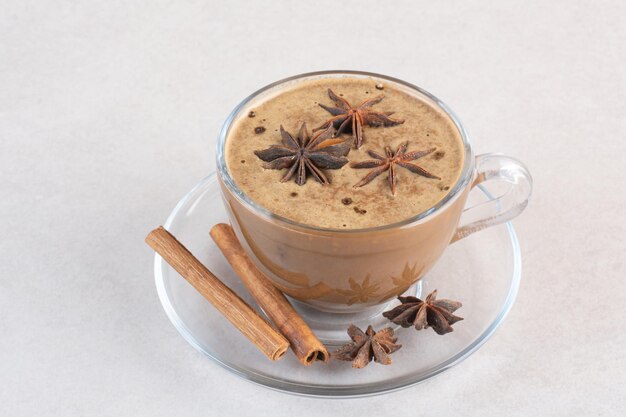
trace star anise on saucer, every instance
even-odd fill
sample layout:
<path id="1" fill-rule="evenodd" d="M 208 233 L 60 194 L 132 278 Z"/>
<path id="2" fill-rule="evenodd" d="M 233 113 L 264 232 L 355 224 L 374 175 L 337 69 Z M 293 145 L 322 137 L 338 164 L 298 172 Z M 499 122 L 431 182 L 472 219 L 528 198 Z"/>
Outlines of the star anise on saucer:
<path id="1" fill-rule="evenodd" d="M 462 305 L 460 302 L 447 299 L 436 299 L 437 294 L 437 290 L 433 290 L 423 301 L 416 297 L 410 296 L 405 297 L 399 296 L 401 304 L 389 311 L 383 313 L 383 315 L 394 323 L 406 328 L 413 326 L 418 330 L 432 327 L 440 336 L 453 331 L 452 325 L 457 322 L 464 319 L 453 314 Z"/>
<path id="2" fill-rule="evenodd" d="M 436 148 L 420 151 L 407 152 L 408 142 L 404 142 L 397 148 L 395 152 L 388 146 L 385 147 L 385 157 L 371 150 L 366 152 L 374 159 L 360 162 L 353 162 L 350 166 L 357 169 L 368 168 L 373 170 L 360 180 L 354 187 L 361 187 L 369 183 L 375 178 L 383 172 L 388 171 L 388 179 L 392 194 L 395 194 L 395 188 L 397 180 L 396 165 L 406 169 L 414 173 L 427 178 L 436 179 L 440 178 L 414 163 L 409 162 L 418 159 L 435 151 Z"/>
<path id="3" fill-rule="evenodd" d="M 323 131 L 315 133 L 312 137 L 308 133 L 305 122 L 303 123 L 296 139 L 284 129 L 281 124 L 280 131 L 283 145 L 271 145 L 268 149 L 253 151 L 264 162 L 263 167 L 267 169 L 279 169 L 290 168 L 282 178 L 281 182 L 289 181 L 295 174 L 295 182 L 299 185 L 305 184 L 308 174 L 323 185 L 331 183 L 322 170 L 327 169 L 339 169 L 349 161 L 345 156 L 350 152 L 350 139 L 334 138 L 334 126 L 329 126 Z"/>
<path id="4" fill-rule="evenodd" d="M 394 333 L 393 329 L 388 327 L 382 329 L 377 332 L 373 330 L 372 326 L 368 326 L 367 330 L 364 332 L 355 325 L 350 325 L 347 332 L 352 341 L 335 351 L 332 355 L 335 359 L 345 361 L 352 361 L 352 367 L 357 368 L 362 368 L 368 365 L 372 358 L 376 362 L 386 365 L 391 364 L 392 361 L 389 355 L 401 348 L 402 345 L 396 344 L 397 338 L 393 337 Z"/>
<path id="5" fill-rule="evenodd" d="M 330 89 L 328 89 L 328 95 L 337 107 L 331 107 L 320 103 L 319 105 L 327 111 L 333 116 L 315 130 L 324 129 L 333 124 L 337 129 L 336 135 L 339 135 L 349 128 L 354 136 L 354 147 L 358 148 L 362 145 L 364 137 L 363 132 L 363 125 L 366 124 L 373 127 L 386 126 L 392 126 L 404 123 L 404 120 L 398 119 L 394 119 L 390 117 L 394 112 L 376 112 L 370 108 L 384 99 L 384 95 L 380 95 L 371 99 L 364 101 L 357 106 L 353 106 L 345 99 L 337 95 Z"/>

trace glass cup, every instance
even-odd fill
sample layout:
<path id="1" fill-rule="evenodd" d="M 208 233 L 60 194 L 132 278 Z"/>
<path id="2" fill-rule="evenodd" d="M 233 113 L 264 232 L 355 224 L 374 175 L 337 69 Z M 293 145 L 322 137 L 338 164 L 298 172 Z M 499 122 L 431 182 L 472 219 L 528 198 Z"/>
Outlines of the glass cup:
<path id="1" fill-rule="evenodd" d="M 475 156 L 465 130 L 459 120 L 447 106 L 433 95 L 409 83 L 379 74 L 351 71 L 326 71 L 299 75 L 282 80 L 262 88 L 241 102 L 232 112 L 224 124 L 219 137 L 217 152 L 218 176 L 225 205 L 236 233 L 249 255 L 274 284 L 287 295 L 315 311 L 330 313 L 350 313 L 359 314 L 381 309 L 388 301 L 403 293 L 421 279 L 436 262 L 450 243 L 490 226 L 508 221 L 520 214 L 527 205 L 532 189 L 532 178 L 522 163 L 512 158 L 498 154 L 486 154 Z M 286 83 L 308 78 L 309 77 L 371 77 L 394 82 L 418 94 L 432 105 L 443 110 L 454 123 L 462 138 L 465 156 L 460 177 L 445 197 L 433 206 L 401 222 L 377 227 L 347 230 L 315 227 L 298 223 L 270 212 L 253 201 L 237 186 L 228 169 L 225 158 L 225 144 L 234 120 L 247 116 L 248 110 L 265 97 L 278 91 Z M 509 183 L 508 191 L 496 199 L 469 208 L 465 207 L 468 194 L 473 187 L 488 180 Z M 458 224 L 463 213 L 465 224 Z"/>

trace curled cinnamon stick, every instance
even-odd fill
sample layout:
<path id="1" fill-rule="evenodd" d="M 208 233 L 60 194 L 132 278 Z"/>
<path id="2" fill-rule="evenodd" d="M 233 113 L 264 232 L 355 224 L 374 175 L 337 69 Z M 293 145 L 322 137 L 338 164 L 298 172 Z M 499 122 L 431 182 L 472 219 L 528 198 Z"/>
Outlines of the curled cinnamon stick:
<path id="1" fill-rule="evenodd" d="M 253 263 L 244 251 L 231 226 L 226 224 L 217 224 L 211 230 L 211 236 L 226 258 L 261 307 L 280 331 L 289 341 L 292 349 L 300 362 L 306 365 L 310 365 L 317 360 L 327 362 L 329 358 L 328 352 L 322 343 L 317 338 L 308 326 L 283 295 Z"/>
<path id="2" fill-rule="evenodd" d="M 289 342 L 242 299 L 212 273 L 180 243 L 177 239 L 161 226 L 149 233 L 145 240 L 147 244 L 151 247 L 219 311 L 242 333 L 251 341 L 271 360 L 278 360 L 284 355 L 289 346 Z"/>

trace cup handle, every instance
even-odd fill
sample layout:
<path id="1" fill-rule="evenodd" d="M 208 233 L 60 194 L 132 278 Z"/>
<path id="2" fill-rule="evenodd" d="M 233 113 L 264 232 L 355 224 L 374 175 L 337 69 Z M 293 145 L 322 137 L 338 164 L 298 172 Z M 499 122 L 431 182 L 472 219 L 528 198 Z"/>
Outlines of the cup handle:
<path id="1" fill-rule="evenodd" d="M 519 160 L 500 154 L 485 154 L 476 156 L 475 163 L 475 177 L 472 184 L 472 188 L 484 182 L 494 180 L 509 183 L 510 187 L 505 193 L 494 199 L 465 209 L 463 213 L 462 218 L 465 224 L 458 227 L 456 232 L 451 241 L 452 243 L 488 227 L 506 222 L 518 216 L 526 207 L 532 192 L 532 178 L 526 167 Z"/>

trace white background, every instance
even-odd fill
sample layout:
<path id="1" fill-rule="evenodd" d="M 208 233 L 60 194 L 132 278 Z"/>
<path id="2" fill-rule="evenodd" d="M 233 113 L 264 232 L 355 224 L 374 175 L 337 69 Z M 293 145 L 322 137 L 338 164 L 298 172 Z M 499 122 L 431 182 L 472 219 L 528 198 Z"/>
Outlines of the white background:
<path id="1" fill-rule="evenodd" d="M 200 415 L 311 416 L 315 415 L 378 416 L 509 416 L 624 415 L 626 391 L 626 185 L 626 8 L 622 1 L 287 1 L 243 2 L 161 1 L 143 2 L 109 0 L 98 2 L 0 1 L 0 215 L 3 223 L 0 241 L 0 416 L 191 416 Z M 500 151 L 524 160 L 535 177 L 535 195 L 527 211 L 515 222 L 522 248 L 524 273 L 518 300 L 506 322 L 483 348 L 456 368 L 424 384 L 387 396 L 355 400 L 315 400 L 269 391 L 233 376 L 190 347 L 170 324 L 158 301 L 152 274 L 153 253 L 142 241 L 149 230 L 163 222 L 177 201 L 214 167 L 215 138 L 225 117 L 242 98 L 259 87 L 286 76 L 319 69 L 361 69 L 395 76 L 426 88 L 450 104 L 466 124 L 478 152 Z"/>

